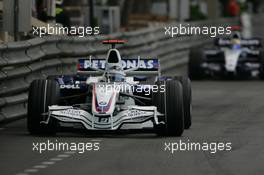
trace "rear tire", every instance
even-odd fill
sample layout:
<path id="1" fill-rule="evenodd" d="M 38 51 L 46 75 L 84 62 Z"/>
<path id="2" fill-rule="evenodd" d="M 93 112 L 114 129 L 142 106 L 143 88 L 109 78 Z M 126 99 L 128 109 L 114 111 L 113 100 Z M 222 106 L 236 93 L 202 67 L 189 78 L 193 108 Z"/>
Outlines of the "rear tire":
<path id="1" fill-rule="evenodd" d="M 188 73 L 191 80 L 201 80 L 204 76 L 204 72 L 201 66 L 203 62 L 203 53 L 201 49 L 195 48 L 190 50 L 189 58 L 188 69 Z"/>
<path id="2" fill-rule="evenodd" d="M 31 84 L 29 89 L 28 104 L 27 126 L 28 130 L 30 134 L 39 135 L 52 135 L 56 133 L 57 123 L 56 119 L 52 118 L 51 117 L 48 124 L 42 124 L 41 121 L 46 121 L 47 118 L 48 117 L 42 114 L 48 112 L 48 106 L 58 104 L 59 100 L 59 86 L 57 82 L 53 80 L 34 80 Z"/>
<path id="3" fill-rule="evenodd" d="M 181 136 L 184 130 L 184 119 L 183 98 L 183 93 L 182 86 L 180 82 L 176 80 L 169 80 L 171 81 L 159 82 L 158 81 L 157 85 L 160 86 L 165 84 L 165 92 L 163 92 L 153 93 L 153 103 L 157 108 L 157 109 L 160 113 L 165 114 L 164 118 L 163 119 L 164 124 L 156 126 L 154 126 L 157 134 L 163 136 Z"/>
<path id="4" fill-rule="evenodd" d="M 181 82 L 183 89 L 183 94 L 184 112 L 184 127 L 185 129 L 189 129 L 191 127 L 192 121 L 192 95 L 191 82 L 189 78 L 188 77 L 180 76 L 179 77 L 175 77 L 175 79 L 179 80 Z"/>

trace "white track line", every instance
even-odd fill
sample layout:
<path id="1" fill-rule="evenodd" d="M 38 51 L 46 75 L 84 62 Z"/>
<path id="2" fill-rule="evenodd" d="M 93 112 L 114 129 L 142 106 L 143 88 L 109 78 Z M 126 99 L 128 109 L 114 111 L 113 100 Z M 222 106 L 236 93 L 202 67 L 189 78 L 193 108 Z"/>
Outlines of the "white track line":
<path id="1" fill-rule="evenodd" d="M 72 156 L 69 154 L 61 154 L 56 157 L 62 158 L 66 158 Z"/>
<path id="2" fill-rule="evenodd" d="M 24 170 L 24 172 L 29 173 L 33 173 L 38 172 L 38 169 L 35 169 L 31 168 L 33 169 L 28 169 Z"/>
<path id="3" fill-rule="evenodd" d="M 47 165 L 35 165 L 37 166 L 33 166 L 33 168 L 42 169 L 47 168 Z"/>
<path id="4" fill-rule="evenodd" d="M 17 173 L 16 175 L 27 175 L 38 172 L 39 171 L 42 169 L 48 168 L 50 166 L 55 164 L 56 162 L 61 161 L 65 158 L 69 157 L 75 153 L 77 152 L 72 151 L 68 151 L 61 154 L 60 154 L 55 157 L 51 158 L 47 161 L 41 162 L 41 163 L 34 166 L 32 168 L 26 169 L 21 173 Z"/>
<path id="5" fill-rule="evenodd" d="M 59 161 L 63 160 L 63 158 L 51 158 L 50 161 Z"/>
<path id="6" fill-rule="evenodd" d="M 40 164 L 45 165 L 52 165 L 56 163 L 52 161 L 51 161 L 45 161 Z"/>
<path id="7" fill-rule="evenodd" d="M 73 151 L 68 151 L 63 154 L 75 154 L 77 152 Z"/>

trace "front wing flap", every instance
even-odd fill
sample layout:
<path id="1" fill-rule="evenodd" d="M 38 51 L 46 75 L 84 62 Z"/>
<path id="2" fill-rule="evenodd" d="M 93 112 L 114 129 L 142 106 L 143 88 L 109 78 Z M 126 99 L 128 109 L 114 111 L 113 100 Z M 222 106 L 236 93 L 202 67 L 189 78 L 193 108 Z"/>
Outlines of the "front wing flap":
<path id="1" fill-rule="evenodd" d="M 56 118 L 58 120 L 62 122 L 75 123 L 81 123 L 86 129 L 93 130 L 116 130 L 120 128 L 123 124 L 130 123 L 143 123 L 147 121 L 152 120 L 157 124 L 159 124 L 158 121 L 158 115 L 163 115 L 157 112 L 157 108 L 154 106 L 130 106 L 125 110 L 121 111 L 115 115 L 114 116 L 110 115 L 106 116 L 102 115 L 99 116 L 88 113 L 87 111 L 69 106 L 60 106 L 54 105 L 49 107 L 48 118 L 47 122 L 48 120 L 49 122 L 50 117 Z"/>

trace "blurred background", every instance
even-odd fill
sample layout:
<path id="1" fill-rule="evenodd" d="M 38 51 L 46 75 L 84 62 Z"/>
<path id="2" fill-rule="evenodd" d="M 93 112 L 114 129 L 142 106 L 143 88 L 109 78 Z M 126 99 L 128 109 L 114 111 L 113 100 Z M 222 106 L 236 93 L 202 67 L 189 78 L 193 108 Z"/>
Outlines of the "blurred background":
<path id="1" fill-rule="evenodd" d="M 39 27 L 57 23 L 67 27 L 74 26 L 99 26 L 101 30 L 101 34 L 107 34 L 128 31 L 133 31 L 141 28 L 145 28 L 160 23 L 191 21 L 216 19 L 226 17 L 244 16 L 242 14 L 255 14 L 264 12 L 264 1 L 258 0 L 145 0 L 143 1 L 135 0 L 52 0 L 0 0 L 0 42 L 4 42 L 27 39 L 31 37 L 30 34 L 33 26 Z"/>

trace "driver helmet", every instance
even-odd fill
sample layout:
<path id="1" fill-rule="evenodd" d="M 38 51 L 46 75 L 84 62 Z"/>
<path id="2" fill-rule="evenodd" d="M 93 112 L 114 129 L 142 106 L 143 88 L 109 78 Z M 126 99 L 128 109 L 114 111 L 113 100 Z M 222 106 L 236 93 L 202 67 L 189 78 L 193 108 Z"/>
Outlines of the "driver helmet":
<path id="1" fill-rule="evenodd" d="M 232 39 L 239 39 L 240 41 L 241 37 L 241 36 L 239 32 L 235 32 L 232 36 Z"/>
<path id="2" fill-rule="evenodd" d="M 107 79 L 111 82 L 123 82 L 125 80 L 125 76 L 123 74 L 117 73 L 107 73 L 106 75 Z"/>
<path id="3" fill-rule="evenodd" d="M 236 32 L 237 33 L 234 33 L 231 40 L 232 48 L 235 49 L 240 49 L 241 47 L 241 37 L 240 33 Z"/>

